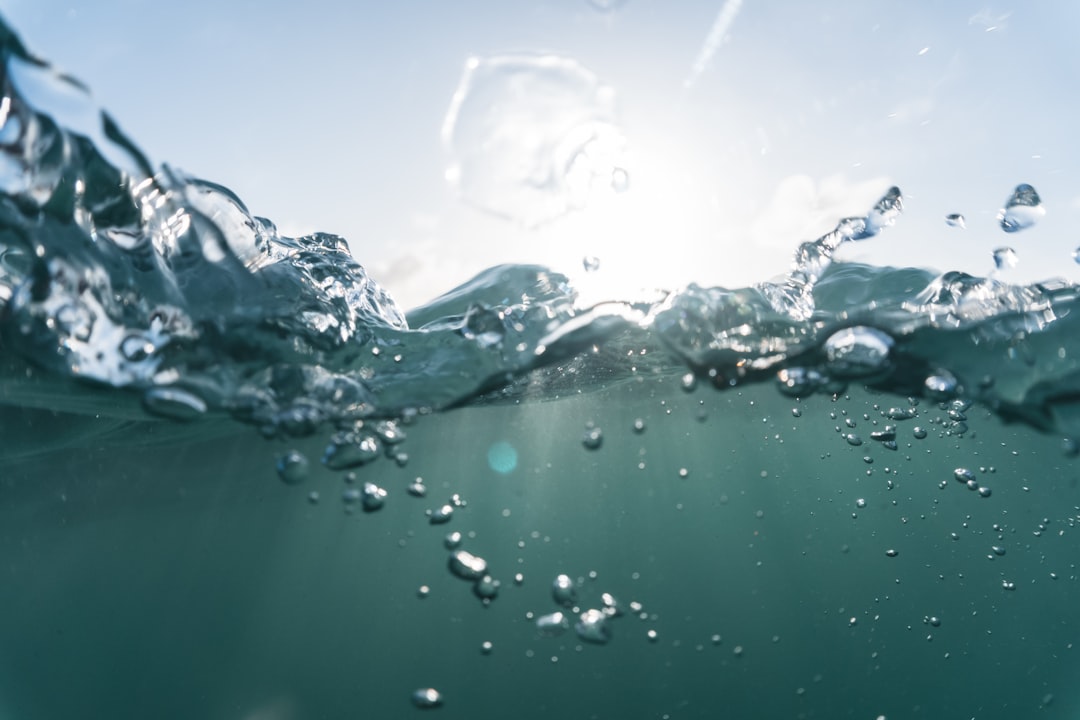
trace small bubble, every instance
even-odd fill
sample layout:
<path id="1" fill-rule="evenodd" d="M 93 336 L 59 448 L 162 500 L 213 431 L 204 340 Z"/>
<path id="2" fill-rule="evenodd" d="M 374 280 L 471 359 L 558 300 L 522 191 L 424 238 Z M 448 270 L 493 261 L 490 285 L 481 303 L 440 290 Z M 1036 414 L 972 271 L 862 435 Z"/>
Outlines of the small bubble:
<path id="1" fill-rule="evenodd" d="M 563 606 L 570 607 L 576 602 L 577 594 L 575 584 L 572 578 L 565 574 L 560 574 L 554 580 L 552 586 L 552 596 L 555 603 Z"/>
<path id="2" fill-rule="evenodd" d="M 650 643 L 656 643 L 659 639 L 657 631 L 653 629 L 647 631 L 646 635 Z"/>
<path id="3" fill-rule="evenodd" d="M 475 581 L 484 577 L 487 569 L 487 563 L 483 558 L 474 555 L 463 550 L 457 550 L 450 554 L 449 563 L 449 568 L 453 574 L 462 579 Z"/>
<path id="4" fill-rule="evenodd" d="M 984 486 L 978 486 L 978 492 L 980 496 L 985 498 L 991 496 L 992 492 L 991 488 Z"/>
<path id="5" fill-rule="evenodd" d="M 894 557 L 898 556 L 898 551 L 894 549 L 890 549 L 886 551 L 886 555 L 889 557 Z"/>
<path id="6" fill-rule="evenodd" d="M 277 462 L 277 472 L 282 481 L 289 485 L 297 485 L 303 482 L 308 478 L 310 469 L 310 464 L 307 458 L 301 453 L 295 450 L 291 450 L 280 457 Z"/>
<path id="7" fill-rule="evenodd" d="M 686 468 L 680 468 L 678 472 L 679 477 L 684 479 L 688 477 L 689 473 L 688 469 Z"/>
<path id="8" fill-rule="evenodd" d="M 1006 554 L 1006 549 L 1002 546 L 996 545 L 991 548 L 994 554 L 998 556 L 1002 556 Z"/>
<path id="9" fill-rule="evenodd" d="M 556 612 L 538 617 L 535 622 L 538 631 L 541 635 L 550 636 L 555 636 L 560 635 L 569 628 L 569 621 L 563 612 Z"/>
<path id="10" fill-rule="evenodd" d="M 957 227 L 963 229 L 966 227 L 964 215 L 955 213 L 946 216 L 945 219 L 946 224 L 951 227 Z"/>
<path id="11" fill-rule="evenodd" d="M 927 431 L 920 426 L 913 427 L 913 436 L 917 439 L 925 439 L 927 436 Z"/>
<path id="12" fill-rule="evenodd" d="M 719 634 L 713 634 L 710 639 L 710 642 L 714 645 L 720 645 L 722 642 L 722 636 Z"/>
<path id="13" fill-rule="evenodd" d="M 602 430 L 598 427 L 592 427 L 587 429 L 582 440 L 582 442 L 585 448 L 591 450 L 596 450 L 601 447 L 603 440 Z"/>
<path id="14" fill-rule="evenodd" d="M 797 418 L 802 416 L 802 413 L 800 409 L 796 407 L 797 408 L 792 408 L 791 412 L 792 416 Z"/>
<path id="15" fill-rule="evenodd" d="M 646 427 L 645 421 L 641 418 L 636 418 L 633 423 L 633 431 L 638 434 L 644 433 Z"/>
<path id="16" fill-rule="evenodd" d="M 421 585 L 417 591 L 417 596 L 422 599 L 428 597 L 430 593 L 430 587 L 426 585 Z"/>
<path id="17" fill-rule="evenodd" d="M 365 482 L 362 494 L 362 507 L 365 512 L 373 512 L 382 508 L 385 502 L 387 495 L 387 491 L 371 482 Z"/>
<path id="18" fill-rule="evenodd" d="M 457 549 L 461 544 L 463 538 L 462 533 L 458 531 L 454 531 L 447 534 L 444 540 L 444 547 L 449 550 Z"/>
<path id="19" fill-rule="evenodd" d="M 939 618 L 935 616 L 928 617 L 928 623 L 934 627 L 938 627 L 942 624 Z"/>
<path id="20" fill-rule="evenodd" d="M 484 641 L 481 645 L 481 653 L 485 655 L 491 654 L 493 647 L 493 643 L 490 641 Z"/>
<path id="21" fill-rule="evenodd" d="M 856 500 L 856 506 L 859 508 L 865 508 L 866 504 L 866 500 L 862 498 L 860 498 Z"/>
<path id="22" fill-rule="evenodd" d="M 412 701 L 415 706 L 419 708 L 427 709 L 440 707 L 443 703 L 443 696 L 439 691 L 433 688 L 422 688 L 414 691 L 412 695 Z"/>
<path id="23" fill-rule="evenodd" d="M 430 524 L 434 525 L 439 524 L 444 524 L 450 521 L 453 515 L 454 507 L 448 503 L 441 506 L 441 507 L 427 510 L 426 513 L 429 519 Z"/>
<path id="24" fill-rule="evenodd" d="M 621 167 L 613 167 L 611 174 L 611 187 L 614 192 L 619 193 L 623 193 L 629 189 L 630 179 L 628 171 Z M 610 3 L 613 0 L 606 0 Z"/>
<path id="25" fill-rule="evenodd" d="M 610 633 L 607 627 L 607 615 L 599 609 L 588 609 L 580 614 L 579 618 L 574 627 L 575 631 L 579 638 L 587 642 L 598 644 L 607 643 L 610 639 Z"/>
<path id="26" fill-rule="evenodd" d="M 476 581 L 473 587 L 473 591 L 476 596 L 487 602 L 491 601 L 496 597 L 501 586 L 500 582 L 489 575 L 484 575 Z"/>

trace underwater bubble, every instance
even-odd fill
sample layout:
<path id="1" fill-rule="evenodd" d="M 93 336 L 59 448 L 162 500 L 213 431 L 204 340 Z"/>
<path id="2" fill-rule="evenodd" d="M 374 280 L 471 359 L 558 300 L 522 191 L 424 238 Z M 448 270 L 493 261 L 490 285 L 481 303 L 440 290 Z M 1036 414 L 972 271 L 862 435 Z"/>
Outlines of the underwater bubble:
<path id="1" fill-rule="evenodd" d="M 322 459 L 323 465 L 332 470 L 340 470 L 359 466 L 370 462 L 380 457 L 380 445 L 375 436 L 348 431 L 334 434 L 324 452 Z"/>
<path id="2" fill-rule="evenodd" d="M 880 442 L 894 441 L 896 438 L 896 431 L 895 426 L 887 425 L 883 430 L 871 432 L 870 437 L 874 440 Z"/>
<path id="3" fill-rule="evenodd" d="M 686 392 L 693 392 L 697 386 L 697 377 L 692 373 L 685 373 L 681 378 L 681 387 Z"/>
<path id="4" fill-rule="evenodd" d="M 580 614 L 574 628 L 578 637 L 584 641 L 597 644 L 606 644 L 610 639 L 610 632 L 607 626 L 607 615 L 599 609 L 588 609 Z"/>
<path id="5" fill-rule="evenodd" d="M 1009 591 L 1015 591 L 1016 587 L 1014 582 L 1006 580 L 1002 580 L 1002 589 Z"/>
<path id="6" fill-rule="evenodd" d="M 896 420 L 907 420 L 915 418 L 918 413 L 914 407 L 902 408 L 893 407 L 886 410 L 886 415 L 889 419 Z"/>
<path id="7" fill-rule="evenodd" d="M 491 445 L 487 453 L 487 460 L 490 468 L 496 472 L 503 475 L 511 473 L 516 468 L 518 461 L 518 453 L 514 446 L 508 442 L 504 441 L 500 441 Z"/>
<path id="8" fill-rule="evenodd" d="M 825 342 L 823 347 L 828 363 L 828 371 L 830 375 L 841 378 L 862 377 L 880 372 L 888 367 L 889 355 L 894 343 L 891 336 L 874 328 L 863 326 L 856 326 L 843 329 L 830 336 Z"/>
<path id="9" fill-rule="evenodd" d="M 279 457 L 277 464 L 277 472 L 282 481 L 289 485 L 297 485 L 303 482 L 308 478 L 310 469 L 310 464 L 306 456 L 296 450 L 292 450 Z"/>
<path id="10" fill-rule="evenodd" d="M 484 641 L 481 645 L 481 653 L 485 655 L 490 654 L 493 650 L 493 643 L 490 641 Z"/>
<path id="11" fill-rule="evenodd" d="M 941 619 L 935 616 L 930 616 L 927 621 L 930 625 L 934 627 L 939 627 L 941 624 Z"/>
<path id="12" fill-rule="evenodd" d="M 888 549 L 885 554 L 889 557 L 897 557 L 898 555 L 898 551 L 894 549 Z"/>
<path id="13" fill-rule="evenodd" d="M 205 414 L 207 410 L 207 406 L 204 400 L 193 393 L 179 388 L 158 386 L 149 389 L 143 394 L 142 401 L 144 409 L 151 414 L 175 420 L 184 421 L 193 420 Z"/>
<path id="14" fill-rule="evenodd" d="M 856 500 L 856 507 L 861 508 L 865 508 L 866 504 L 866 500 L 862 498 L 860 498 Z"/>
<path id="15" fill-rule="evenodd" d="M 980 496 L 985 498 L 992 496 L 992 491 L 990 487 L 984 486 L 978 486 L 978 492 Z"/>
<path id="16" fill-rule="evenodd" d="M 442 694 L 437 690 L 433 688 L 422 688 L 414 691 L 412 695 L 412 701 L 415 706 L 422 709 L 431 709 L 441 707 L 444 701 Z"/>
<path id="17" fill-rule="evenodd" d="M 789 397 L 802 397 L 813 394 L 815 390 L 825 384 L 826 378 L 816 371 L 801 367 L 785 368 L 777 373 L 778 390 Z"/>
<path id="18" fill-rule="evenodd" d="M 536 626 L 539 633 L 546 636 L 557 636 L 569 629 L 569 621 L 565 614 L 561 612 L 556 612 L 541 616 L 536 619 Z"/>
<path id="19" fill-rule="evenodd" d="M 640 434 L 644 432 L 646 428 L 646 423 L 642 418 L 638 418 L 634 420 L 632 427 L 635 433 Z"/>
<path id="20" fill-rule="evenodd" d="M 382 508 L 385 502 L 387 495 L 387 491 L 375 484 L 370 482 L 365 482 L 363 488 L 361 502 L 362 500 L 362 509 L 366 512 L 373 512 Z"/>
<path id="21" fill-rule="evenodd" d="M 1018 255 L 1011 247 L 998 247 L 993 252 L 993 259 L 997 270 L 1014 268 L 1018 263 Z"/>
<path id="22" fill-rule="evenodd" d="M 449 560 L 449 568 L 453 574 L 462 579 L 473 581 L 478 580 L 485 576 L 487 568 L 487 563 L 483 558 L 474 555 L 464 550 L 457 550 L 451 553 Z"/>
<path id="23" fill-rule="evenodd" d="M 958 381 L 952 373 L 941 370 L 927 377 L 924 382 L 924 388 L 929 396 L 934 399 L 943 400 L 957 393 Z"/>
<path id="24" fill-rule="evenodd" d="M 457 531 L 446 534 L 444 541 L 444 547 L 449 550 L 453 550 L 457 548 L 461 545 L 463 538 L 462 532 Z"/>
<path id="25" fill-rule="evenodd" d="M 861 446 L 863 443 L 861 437 L 854 433 L 850 433 L 845 435 L 845 439 L 849 445 L 856 446 Z"/>
<path id="26" fill-rule="evenodd" d="M 1031 227 L 1045 215 L 1045 209 L 1038 194 L 1030 184 L 1019 184 L 998 214 L 998 219 L 1001 227 L 1005 232 L 1012 233 Z"/>
<path id="27" fill-rule="evenodd" d="M 586 449 L 593 450 L 597 450 L 602 446 L 603 438 L 602 430 L 598 427 L 592 427 L 587 429 L 582 439 L 582 443 Z"/>
<path id="28" fill-rule="evenodd" d="M 473 587 L 473 593 L 483 600 L 489 601 L 493 599 L 497 596 L 501 583 L 493 578 L 489 575 L 484 575 L 477 580 Z"/>
<path id="29" fill-rule="evenodd" d="M 433 525 L 448 523 L 453 516 L 454 508 L 451 504 L 445 504 L 437 508 L 427 510 L 426 513 L 429 519 L 429 523 Z"/>
<path id="30" fill-rule="evenodd" d="M 652 643 L 658 642 L 659 638 L 658 632 L 654 629 L 649 629 L 646 633 L 647 640 Z"/>
<path id="31" fill-rule="evenodd" d="M 586 205 L 594 188 L 610 191 L 613 169 L 619 166 L 625 142 L 616 120 L 615 93 L 575 59 L 551 55 L 512 54 L 468 59 L 463 77 L 453 97 L 442 128 L 443 141 L 451 160 L 445 176 L 464 202 L 478 209 L 532 228 Z"/>
<path id="32" fill-rule="evenodd" d="M 594 272 L 600 269 L 600 260 L 595 256 L 585 256 L 582 261 L 583 267 L 586 272 Z"/>
<path id="33" fill-rule="evenodd" d="M 976 478 L 975 474 L 970 469 L 962 467 L 954 469 L 954 476 L 957 481 L 965 483 L 968 483 L 975 480 Z"/>
<path id="34" fill-rule="evenodd" d="M 406 489 L 411 496 L 418 497 L 424 497 L 427 493 L 427 489 L 420 478 L 418 478 L 408 485 Z"/>
<path id="35" fill-rule="evenodd" d="M 352 506 L 360 502 L 362 495 L 360 489 L 351 487 L 345 489 L 342 494 L 342 501 L 347 506 Z"/>
<path id="36" fill-rule="evenodd" d="M 950 214 L 945 217 L 946 224 L 951 227 L 958 227 L 962 229 L 966 227 L 964 215 L 960 214 Z"/>
<path id="37" fill-rule="evenodd" d="M 554 580 L 552 586 L 552 597 L 556 604 L 568 607 L 572 606 L 577 600 L 577 593 L 575 584 L 572 578 L 565 574 L 560 574 Z"/>
<path id="38" fill-rule="evenodd" d="M 1006 553 L 1006 548 L 1002 546 L 996 545 L 991 547 L 993 553 L 998 556 L 1004 556 Z"/>
<path id="39" fill-rule="evenodd" d="M 601 596 L 601 600 L 603 604 L 603 611 L 610 617 L 619 617 L 624 614 L 623 607 L 613 595 L 605 592 Z"/>
<path id="40" fill-rule="evenodd" d="M 913 429 L 913 436 L 917 439 L 925 439 L 928 433 L 925 429 L 920 426 L 915 426 Z"/>

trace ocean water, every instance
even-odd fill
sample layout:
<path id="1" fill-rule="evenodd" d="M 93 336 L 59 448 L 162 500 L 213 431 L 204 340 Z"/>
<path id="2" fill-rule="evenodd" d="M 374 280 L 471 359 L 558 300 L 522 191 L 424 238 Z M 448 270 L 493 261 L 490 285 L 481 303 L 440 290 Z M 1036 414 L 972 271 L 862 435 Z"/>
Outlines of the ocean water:
<path id="1" fill-rule="evenodd" d="M 904 193 L 892 187 L 862 217 L 838 218 L 835 230 L 794 249 L 790 274 L 743 288 L 684 286 L 649 301 L 583 303 L 567 276 L 542 266 L 494 266 L 452 292 L 406 312 L 354 260 L 344 239 L 325 234 L 286 238 L 225 187 L 154 163 L 78 83 L 31 56 L 12 29 L 0 23 L 4 94 L 0 106 L 0 386 L 3 471 L 0 477 L 0 718 L 399 718 L 427 712 L 446 718 L 960 718 L 1075 717 L 1080 701 L 1075 676 L 1078 533 L 1076 287 L 1062 280 L 1024 286 L 955 272 L 833 262 L 841 245 L 875 241 L 902 217 Z M 998 219 L 1004 232 L 1022 232 L 1044 216 L 1037 190 L 1019 178 Z"/>

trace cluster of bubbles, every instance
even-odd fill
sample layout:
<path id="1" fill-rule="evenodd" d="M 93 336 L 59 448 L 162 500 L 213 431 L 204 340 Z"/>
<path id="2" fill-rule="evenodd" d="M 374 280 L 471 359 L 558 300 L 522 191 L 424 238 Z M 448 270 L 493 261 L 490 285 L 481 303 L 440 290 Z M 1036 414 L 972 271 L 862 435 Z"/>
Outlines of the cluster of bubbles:
<path id="1" fill-rule="evenodd" d="M 605 592 L 600 595 L 600 606 L 584 608 L 578 604 L 578 582 L 566 574 L 558 574 L 551 584 L 551 596 L 554 603 L 562 609 L 535 617 L 535 625 L 539 634 L 546 637 L 556 637 L 570 629 L 572 621 L 574 631 L 578 638 L 585 642 L 593 644 L 606 644 L 612 637 L 609 620 L 624 616 L 624 608 L 611 593 Z M 637 602 L 630 602 L 629 611 L 639 615 L 643 614 L 642 605 Z"/>

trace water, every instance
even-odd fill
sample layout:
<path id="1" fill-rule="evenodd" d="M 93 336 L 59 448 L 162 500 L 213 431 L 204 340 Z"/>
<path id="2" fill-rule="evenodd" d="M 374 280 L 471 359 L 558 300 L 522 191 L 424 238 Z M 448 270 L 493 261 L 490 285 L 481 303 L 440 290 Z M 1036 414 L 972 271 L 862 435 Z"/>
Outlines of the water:
<path id="1" fill-rule="evenodd" d="M 401 717 L 424 709 L 445 717 L 671 717 L 1070 717 L 1080 701 L 1075 684 L 1077 522 L 1077 288 L 1065 282 L 1020 285 L 958 273 L 833 261 L 843 245 L 886 241 L 902 220 L 903 192 L 889 187 L 865 215 L 838 219 L 834 230 L 795 249 L 789 275 L 738 289 L 686 285 L 650 302 L 581 303 L 568 277 L 542 266 L 500 266 L 406 314 L 352 257 L 343 239 L 324 234 L 287 238 L 221 186 L 155 164 L 73 83 L 32 60 L 4 27 L 5 88 L 0 213 L 0 315 L 3 454 L 0 717 L 304 718 Z M 528 224 L 572 209 L 564 176 L 544 175 L 539 204 L 523 201 L 511 178 L 482 190 L 474 202 Z M 523 63 L 539 63 L 589 99 L 604 91 L 576 66 L 551 58 L 473 64 L 496 90 Z M 1017 229 L 1042 208 L 1032 187 L 1021 184 L 1000 218 Z M 461 182 L 487 159 L 461 155 Z M 601 162 L 582 177 L 613 177 L 605 154 Z"/>

